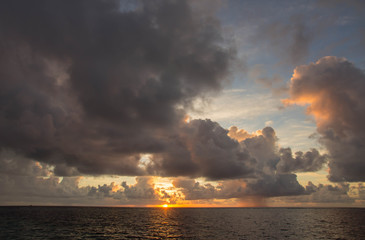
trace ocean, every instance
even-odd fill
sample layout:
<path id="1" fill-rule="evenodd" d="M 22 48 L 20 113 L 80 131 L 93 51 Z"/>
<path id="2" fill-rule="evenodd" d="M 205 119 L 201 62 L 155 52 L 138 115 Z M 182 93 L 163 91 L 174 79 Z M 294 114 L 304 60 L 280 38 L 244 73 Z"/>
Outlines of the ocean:
<path id="1" fill-rule="evenodd" d="M 169 208 L 165 209 L 159 208 L 76 207 L 0 207 L 0 239 L 103 239 L 224 239 L 228 240 L 235 239 L 349 239 L 365 239 L 365 209 L 361 208 Z"/>

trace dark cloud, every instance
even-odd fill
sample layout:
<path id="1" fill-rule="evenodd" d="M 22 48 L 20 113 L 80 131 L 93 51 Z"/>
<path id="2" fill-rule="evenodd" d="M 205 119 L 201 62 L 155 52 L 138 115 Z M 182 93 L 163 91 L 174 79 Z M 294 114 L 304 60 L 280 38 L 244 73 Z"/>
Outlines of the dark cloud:
<path id="1" fill-rule="evenodd" d="M 178 179 L 173 181 L 174 187 L 181 190 L 184 195 L 186 200 L 213 199 L 232 199 L 230 198 L 247 199 L 253 197 L 256 199 L 261 199 L 269 197 L 300 195 L 305 194 L 305 188 L 298 183 L 295 174 L 279 174 L 275 175 L 267 175 L 263 176 L 259 179 L 253 179 L 245 180 L 241 179 L 233 180 L 227 180 L 221 181 L 215 186 L 209 183 L 203 184 L 197 182 L 193 179 Z"/>
<path id="2" fill-rule="evenodd" d="M 97 174 L 143 175 L 144 171 L 138 167 L 141 153 L 162 153 L 169 147 L 169 139 L 175 135 L 176 129 L 185 116 L 185 110 L 195 98 L 220 89 L 229 71 L 229 64 L 234 55 L 232 49 L 224 46 L 224 40 L 221 36 L 219 22 L 212 16 L 191 8 L 187 1 L 141 1 L 134 6 L 121 10 L 120 1 L 32 1 L 15 1 L 0 2 L 0 26 L 2 30 L 0 66 L 0 116 L 1 146 L 55 166 L 55 173 L 60 175 Z"/>
<path id="3" fill-rule="evenodd" d="M 252 175 L 256 161 L 250 157 L 250 153 L 244 150 L 239 143 L 227 135 L 228 131 L 220 126 L 219 124 L 210 120 L 192 120 L 190 123 L 184 124 L 178 135 L 170 139 L 170 147 L 162 154 L 155 154 L 151 159 L 152 162 L 148 165 L 148 172 L 153 175 L 170 176 L 174 176 L 205 177 L 211 179 L 218 179 L 246 177 Z"/>
<path id="4" fill-rule="evenodd" d="M 201 184 L 193 179 L 175 179 L 173 185 L 178 188 L 181 188 L 187 200 L 208 199 L 214 198 L 221 199 L 236 198 L 257 197 L 261 198 L 272 197 L 298 195 L 306 194 L 305 188 L 298 183 L 297 176 L 292 172 L 302 172 L 317 171 L 321 169 L 326 161 L 326 155 L 321 155 L 315 148 L 305 153 L 297 152 L 294 157 L 290 148 L 279 148 L 277 143 L 278 139 L 273 128 L 267 127 L 253 134 L 248 134 L 245 130 L 234 127 L 230 127 L 229 133 L 226 129 L 224 134 L 208 138 L 201 130 L 199 135 L 190 138 L 201 141 L 193 144 L 185 144 L 198 147 L 200 151 L 204 151 L 208 147 L 212 155 L 204 154 L 204 156 L 210 156 L 210 161 L 200 165 L 195 169 L 202 170 L 207 169 L 211 172 L 224 174 L 226 169 L 236 166 L 236 168 L 241 167 L 242 173 L 237 170 L 237 175 L 214 177 L 210 175 L 202 175 L 212 179 L 233 178 L 235 179 L 220 181 L 218 186 L 214 186 L 210 184 Z M 218 146 L 224 146 L 226 141 L 232 144 L 232 152 L 239 156 L 239 153 L 245 153 L 245 157 L 241 164 L 238 157 L 236 162 L 232 162 L 217 153 Z M 164 162 L 156 167 L 160 170 L 172 170 L 166 167 L 166 163 Z M 192 159 L 191 162 L 193 165 L 200 162 L 202 158 Z M 243 163 L 251 163 L 244 168 Z M 209 142 L 209 145 L 203 145 L 202 142 Z M 227 132 L 232 137 L 227 139 Z M 197 153 L 190 151 L 194 157 Z M 208 133 L 214 133 L 215 131 L 209 130 Z M 232 169 L 227 172 L 234 173 Z M 240 141 L 235 142 L 232 138 Z M 200 120 L 200 124 L 205 123 Z M 219 165 L 215 162 L 221 162 Z M 230 160 L 235 159 L 231 157 Z M 161 158 L 167 160 L 168 158 Z"/>
<path id="5" fill-rule="evenodd" d="M 316 171 L 321 169 L 326 161 L 326 155 L 321 155 L 315 148 L 303 154 L 302 152 L 296 152 L 294 159 L 290 148 L 279 148 L 277 143 L 278 139 L 273 128 L 269 127 L 266 127 L 256 134 L 250 135 L 245 131 L 234 128 L 230 128 L 230 136 L 240 139 L 240 144 L 250 155 L 255 161 L 253 178 L 248 178 L 244 180 L 245 186 L 242 196 L 251 196 L 270 197 L 296 195 L 304 194 L 304 188 L 297 182 L 297 177 L 293 172 L 301 172 Z"/>
<path id="6" fill-rule="evenodd" d="M 321 155 L 316 149 L 312 149 L 304 153 L 300 151 L 295 153 L 295 158 L 293 157 L 292 152 L 290 148 L 281 148 L 279 152 L 281 157 L 279 162 L 277 166 L 277 170 L 284 173 L 293 172 L 314 172 L 320 170 L 323 166 L 323 165 L 327 160 L 327 155 Z"/>
<path id="7" fill-rule="evenodd" d="M 260 179 L 253 181 L 249 181 L 247 185 L 247 189 L 244 195 L 251 195 L 265 197 L 274 197 L 281 196 L 300 195 L 305 193 L 303 186 L 301 186 L 297 180 L 297 176 L 294 174 L 277 174 L 273 175 L 263 175 Z"/>
<path id="8" fill-rule="evenodd" d="M 277 141 L 278 141 L 274 128 L 266 127 L 256 134 L 249 134 L 243 130 L 239 130 L 235 127 L 231 127 L 229 132 L 230 136 L 237 139 L 241 139 L 240 143 L 242 147 L 247 150 L 252 158 L 256 160 L 255 173 L 273 175 L 273 173 L 288 174 L 295 172 L 312 172 L 320 170 L 327 161 L 327 156 L 319 153 L 317 149 L 312 149 L 304 153 L 300 151 L 295 153 L 294 157 L 290 148 L 279 148 Z"/>
<path id="9" fill-rule="evenodd" d="M 363 71 L 359 69 L 350 62 L 343 58 L 331 57 L 324 57 L 314 63 L 297 67 L 294 72 L 290 85 L 290 98 L 284 101 L 286 104 L 308 104 L 307 113 L 314 116 L 317 124 L 317 130 L 320 135 L 319 141 L 326 147 L 329 153 L 329 164 L 330 170 L 329 179 L 332 181 L 364 181 L 365 177 L 364 173 L 365 169 L 365 129 L 364 125 L 365 119 L 365 75 Z"/>

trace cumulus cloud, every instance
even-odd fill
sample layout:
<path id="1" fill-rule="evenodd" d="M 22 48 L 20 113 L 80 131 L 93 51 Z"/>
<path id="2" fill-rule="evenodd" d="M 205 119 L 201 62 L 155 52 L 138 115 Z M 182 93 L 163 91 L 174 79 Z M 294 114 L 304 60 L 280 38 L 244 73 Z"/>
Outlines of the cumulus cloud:
<path id="1" fill-rule="evenodd" d="M 291 149 L 280 149 L 277 143 L 278 139 L 273 128 L 267 127 L 255 133 L 250 134 L 243 129 L 239 129 L 234 126 L 227 130 L 223 128 L 217 123 L 207 119 L 208 120 L 192 120 L 188 123 L 182 126 L 179 134 L 170 139 L 170 146 L 164 153 L 152 155 L 146 165 L 147 172 L 152 175 L 158 175 L 167 177 L 176 176 L 185 176 L 193 178 L 200 177 L 204 177 L 210 180 L 248 178 L 259 178 L 265 175 L 272 175 L 277 172 L 286 174 L 296 172 L 316 171 L 321 169 L 327 158 L 314 149 L 305 153 L 297 152 L 295 158 L 292 156 Z"/>
<path id="2" fill-rule="evenodd" d="M 256 197 L 271 197 L 297 195 L 306 194 L 305 188 L 300 185 L 294 172 L 304 172 L 320 170 L 326 161 L 326 155 L 321 155 L 315 148 L 305 153 L 301 152 L 296 152 L 294 157 L 290 148 L 279 148 L 277 143 L 278 139 L 273 128 L 267 127 L 255 133 L 249 134 L 245 130 L 232 127 L 224 135 L 228 134 L 232 137 L 236 138 L 240 151 L 247 154 L 243 162 L 250 160 L 249 171 L 239 172 L 235 179 L 220 181 L 218 187 L 211 184 L 201 184 L 193 179 L 177 179 L 173 181 L 173 185 L 177 188 L 181 188 L 187 200 L 206 199 L 214 198 L 221 199 L 235 198 Z M 206 168 L 210 168 L 217 172 L 224 168 L 217 164 L 209 166 L 203 165 Z M 227 165 L 231 163 L 225 159 L 221 160 L 219 153 L 213 155 L 217 157 L 216 161 L 226 162 Z M 159 165 L 159 169 L 163 169 L 163 165 Z M 222 136 L 218 139 L 224 139 Z M 203 147 L 199 146 L 200 150 Z"/>
<path id="3" fill-rule="evenodd" d="M 170 139 L 170 148 L 166 150 L 163 154 L 156 154 L 151 158 L 151 162 L 148 166 L 148 172 L 151 174 L 165 176 L 176 176 L 205 177 L 211 179 L 236 178 L 241 177 L 250 176 L 254 168 L 255 160 L 251 158 L 248 152 L 243 149 L 239 143 L 227 135 L 228 131 L 220 126 L 219 124 L 210 120 L 193 120 L 184 125 L 178 135 Z"/>
<path id="4" fill-rule="evenodd" d="M 207 199 L 220 198 L 219 193 L 220 193 L 218 189 L 214 186 L 208 183 L 209 184 L 201 184 L 193 179 L 183 179 L 179 178 L 181 179 L 175 179 L 172 183 L 175 188 L 180 189 L 184 195 L 185 199 L 188 200 Z"/>
<path id="5" fill-rule="evenodd" d="M 295 69 L 290 84 L 290 98 L 285 100 L 284 103 L 291 104 L 308 105 L 307 109 L 307 113 L 314 116 L 317 126 L 317 130 L 320 135 L 319 141 L 326 147 L 329 153 L 330 157 L 329 165 L 330 169 L 329 179 L 332 181 L 364 181 L 365 177 L 364 173 L 365 169 L 365 129 L 364 125 L 365 119 L 365 75 L 363 71 L 344 58 L 330 57 L 323 57 L 315 63 L 299 66 Z"/>
<path id="6" fill-rule="evenodd" d="M 153 179 L 150 177 L 137 177 L 136 180 L 136 184 L 131 186 L 127 185 L 125 181 L 121 184 L 124 189 L 124 196 L 130 199 L 158 199 L 158 196 L 155 191 Z"/>
<path id="7" fill-rule="evenodd" d="M 239 129 L 235 126 L 231 126 L 228 130 L 229 130 L 228 135 L 230 137 L 234 139 L 235 139 L 240 142 L 246 139 L 254 136 L 254 134 L 251 134 L 247 132 L 247 131 L 243 129 Z"/>
<path id="8" fill-rule="evenodd" d="M 280 152 L 281 159 L 277 166 L 277 170 L 281 172 L 314 172 L 320 170 L 323 166 L 323 164 L 327 162 L 327 156 L 319 153 L 317 149 L 313 149 L 304 153 L 300 151 L 295 153 L 295 157 L 294 158 L 290 148 L 281 148 L 279 152 Z"/>

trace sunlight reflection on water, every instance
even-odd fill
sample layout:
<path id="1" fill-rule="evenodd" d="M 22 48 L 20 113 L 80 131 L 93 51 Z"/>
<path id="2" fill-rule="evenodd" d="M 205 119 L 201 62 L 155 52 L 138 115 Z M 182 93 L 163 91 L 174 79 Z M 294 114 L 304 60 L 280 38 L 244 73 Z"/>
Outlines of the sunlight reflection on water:
<path id="1" fill-rule="evenodd" d="M 276 208 L 242 208 L 202 209 L 156 208 L 101 208 L 67 207 L 0 207 L 0 239 L 365 239 L 364 225 L 365 221 L 365 209 L 312 209 Z"/>

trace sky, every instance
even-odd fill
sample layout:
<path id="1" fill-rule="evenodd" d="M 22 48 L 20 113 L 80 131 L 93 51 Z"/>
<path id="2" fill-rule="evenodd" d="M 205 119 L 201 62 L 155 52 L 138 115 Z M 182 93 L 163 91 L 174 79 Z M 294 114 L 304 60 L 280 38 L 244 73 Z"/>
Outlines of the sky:
<path id="1" fill-rule="evenodd" d="M 53 0 L 10 0 L 0 2 L 0 205 L 125 206 L 152 207 L 167 205 L 174 207 L 365 207 L 365 15 L 365 3 L 360 0 L 307 0 L 287 1 L 219 0 L 177 1 L 87 0 L 69 1 Z"/>

